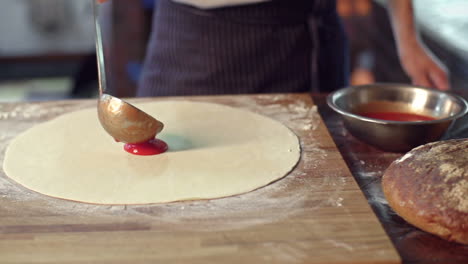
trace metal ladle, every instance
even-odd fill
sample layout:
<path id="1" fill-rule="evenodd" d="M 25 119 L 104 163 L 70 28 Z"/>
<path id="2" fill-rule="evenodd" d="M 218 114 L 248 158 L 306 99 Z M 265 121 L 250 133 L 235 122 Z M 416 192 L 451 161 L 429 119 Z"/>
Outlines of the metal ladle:
<path id="1" fill-rule="evenodd" d="M 95 27 L 95 31 L 97 58 L 98 65 L 99 85 L 99 96 L 97 108 L 99 120 L 102 126 L 109 135 L 113 137 L 116 141 L 126 143 L 141 143 L 152 139 L 164 128 L 164 124 L 157 120 L 148 114 L 129 103 L 118 98 L 105 93 L 107 86 L 103 46 L 102 33 L 98 15 L 98 6 L 102 0 L 93 0 Z"/>

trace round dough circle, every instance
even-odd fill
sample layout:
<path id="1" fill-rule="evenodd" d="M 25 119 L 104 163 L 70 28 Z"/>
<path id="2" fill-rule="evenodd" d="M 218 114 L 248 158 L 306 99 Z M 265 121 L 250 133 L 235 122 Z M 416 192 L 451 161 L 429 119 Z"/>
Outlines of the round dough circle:
<path id="1" fill-rule="evenodd" d="M 300 147 L 297 136 L 280 122 L 243 110 L 217 104 L 181 101 L 168 101 L 137 104 L 138 107 L 157 118 L 165 124 L 165 128 L 158 137 L 168 143 L 170 150 L 164 154 L 153 156 L 137 156 L 124 152 L 122 144 L 116 142 L 100 127 L 95 108 L 65 114 L 55 119 L 36 126 L 19 135 L 11 142 L 6 151 L 4 163 L 4 169 L 7 175 L 20 184 L 30 189 L 49 196 L 82 202 L 102 204 L 140 204 L 226 197 L 251 191 L 266 185 L 283 177 L 296 165 L 300 156 Z"/>

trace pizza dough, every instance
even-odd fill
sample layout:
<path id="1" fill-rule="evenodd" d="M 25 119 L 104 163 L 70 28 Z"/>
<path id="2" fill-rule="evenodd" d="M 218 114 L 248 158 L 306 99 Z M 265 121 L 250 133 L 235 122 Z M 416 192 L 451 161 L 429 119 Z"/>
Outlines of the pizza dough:
<path id="1" fill-rule="evenodd" d="M 431 143 L 415 148 L 402 157 L 391 164 L 384 174 L 382 181 L 383 190 L 390 205 L 401 217 L 418 228 L 452 241 L 468 244 L 468 139 L 456 139 Z"/>
<path id="2" fill-rule="evenodd" d="M 97 118 L 96 109 L 89 109 L 65 114 L 55 119 L 36 126 L 23 133 L 13 140 L 5 152 L 4 169 L 7 175 L 20 184 L 32 190 L 54 197 L 90 203 L 105 204 L 135 204 L 158 203 L 185 200 L 219 198 L 249 192 L 284 177 L 298 162 L 300 155 L 300 147 L 297 136 L 285 126 L 274 120 L 243 110 L 216 104 L 181 101 L 168 101 L 136 104 L 140 108 L 165 123 L 165 130 L 157 137 L 168 142 L 170 150 L 164 154 L 153 156 L 136 156 L 123 151 L 123 144 L 115 142 L 101 127 Z"/>

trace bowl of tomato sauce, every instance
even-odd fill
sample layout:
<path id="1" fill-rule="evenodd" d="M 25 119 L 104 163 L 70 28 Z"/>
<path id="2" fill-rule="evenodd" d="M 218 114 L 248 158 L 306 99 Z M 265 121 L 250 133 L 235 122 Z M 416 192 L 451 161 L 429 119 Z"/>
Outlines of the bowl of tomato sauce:
<path id="1" fill-rule="evenodd" d="M 447 92 L 405 84 L 378 83 L 373 84 L 347 87 L 331 93 L 327 98 L 327 103 L 331 108 L 342 116 L 345 127 L 353 136 L 366 143 L 385 151 L 396 152 L 405 152 L 420 145 L 439 140 L 446 132 L 455 120 L 468 113 L 468 104 L 466 100 L 457 95 Z"/>

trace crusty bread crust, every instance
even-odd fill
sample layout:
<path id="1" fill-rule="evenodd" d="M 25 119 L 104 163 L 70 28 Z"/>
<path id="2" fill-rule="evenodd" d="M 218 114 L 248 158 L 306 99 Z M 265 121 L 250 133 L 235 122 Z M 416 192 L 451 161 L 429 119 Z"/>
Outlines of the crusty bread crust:
<path id="1" fill-rule="evenodd" d="M 464 244 L 468 244 L 468 139 L 458 139 L 431 143 L 415 148 L 389 166 L 385 172 L 382 181 L 383 191 L 391 207 L 403 218 L 408 222 L 423 230 L 451 241 L 455 241 Z"/>

